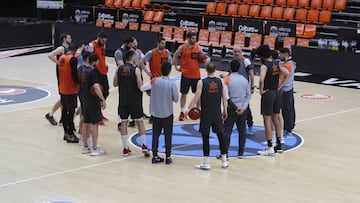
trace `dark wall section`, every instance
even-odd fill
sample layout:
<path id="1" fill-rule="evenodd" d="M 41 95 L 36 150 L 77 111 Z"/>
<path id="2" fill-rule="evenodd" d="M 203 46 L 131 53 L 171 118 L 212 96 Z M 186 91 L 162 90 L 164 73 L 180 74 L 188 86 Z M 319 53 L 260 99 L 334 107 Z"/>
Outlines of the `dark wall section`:
<path id="1" fill-rule="evenodd" d="M 343 78 L 350 79 L 360 80 L 360 56 L 359 54 L 321 49 L 310 48 L 302 47 L 292 47 L 293 57 L 297 63 L 297 71 L 310 73 L 328 76 L 333 77 L 339 77 Z"/>
<path id="2" fill-rule="evenodd" d="M 89 42 L 97 38 L 97 33 L 101 31 L 105 31 L 108 35 L 107 48 L 107 56 L 113 56 L 114 51 L 119 48 L 124 40 L 129 37 L 135 37 L 138 41 L 139 45 L 138 47 L 145 52 L 151 49 L 156 46 L 156 41 L 158 37 L 158 33 L 138 31 L 128 30 L 123 30 L 110 28 L 96 27 L 90 25 L 82 24 L 60 23 L 55 24 L 55 37 L 54 35 L 55 42 L 55 46 L 58 46 L 60 44 L 59 37 L 61 33 L 67 33 L 71 35 L 74 43 L 79 43 L 80 41 Z"/>
<path id="3" fill-rule="evenodd" d="M 6 23 L 4 23 L 0 25 L 0 31 L 2 39 L 0 43 L 0 49 L 26 46 L 42 44 L 52 44 L 52 26 L 50 23 L 42 24 L 15 25 Z"/>

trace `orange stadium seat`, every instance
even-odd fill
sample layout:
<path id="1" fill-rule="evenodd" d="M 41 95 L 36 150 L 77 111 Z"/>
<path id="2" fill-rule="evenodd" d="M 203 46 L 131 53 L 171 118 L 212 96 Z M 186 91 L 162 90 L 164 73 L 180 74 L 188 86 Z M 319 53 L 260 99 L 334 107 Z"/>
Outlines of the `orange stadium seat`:
<path id="1" fill-rule="evenodd" d="M 173 36 L 172 41 L 180 43 L 183 43 L 184 41 L 184 28 L 180 27 L 174 27 Z"/>
<path id="2" fill-rule="evenodd" d="M 311 2 L 310 7 L 313 8 L 318 9 L 322 8 L 322 0 L 311 0 Z"/>
<path id="3" fill-rule="evenodd" d="M 263 44 L 266 45 L 268 45 L 270 49 L 274 50 L 275 49 L 276 37 L 274 36 L 266 35 L 264 36 L 264 40 Z"/>
<path id="4" fill-rule="evenodd" d="M 208 2 L 206 8 L 206 13 L 209 14 L 215 14 L 216 12 L 216 5 L 218 5 L 214 2 Z"/>
<path id="5" fill-rule="evenodd" d="M 122 6 L 122 0 L 114 0 L 114 7 L 119 8 L 123 7 Z"/>
<path id="6" fill-rule="evenodd" d="M 164 15 L 164 12 L 162 11 L 156 11 L 153 18 L 153 22 L 158 23 L 162 23 Z"/>
<path id="7" fill-rule="evenodd" d="M 260 6 L 258 5 L 251 5 L 249 11 L 249 16 L 252 17 L 259 17 L 260 10 Z"/>
<path id="8" fill-rule="evenodd" d="M 336 0 L 334 4 L 334 9 L 337 10 L 341 11 L 345 10 L 347 1 L 345 0 Z"/>
<path id="9" fill-rule="evenodd" d="M 200 29 L 199 34 L 198 40 L 199 44 L 202 44 L 207 45 L 209 41 L 209 30 L 205 29 Z"/>
<path id="10" fill-rule="evenodd" d="M 255 4 L 259 4 L 260 5 L 264 3 L 263 0 L 253 0 L 254 5 Z"/>
<path id="11" fill-rule="evenodd" d="M 104 27 L 109 28 L 111 28 L 113 23 L 114 22 L 107 21 L 105 22 L 104 23 Z"/>
<path id="12" fill-rule="evenodd" d="M 323 3 L 322 8 L 329 9 L 330 10 L 334 8 L 334 0 L 324 0 Z"/>
<path id="13" fill-rule="evenodd" d="M 327 23 L 325 24 L 330 23 L 331 17 L 331 11 L 325 10 L 321 10 L 319 16 L 319 22 L 325 23 Z"/>
<path id="14" fill-rule="evenodd" d="M 126 28 L 126 24 L 124 22 L 120 21 L 116 21 L 115 24 L 115 28 L 118 29 L 125 29 Z"/>
<path id="15" fill-rule="evenodd" d="M 310 46 L 309 45 L 309 39 L 305 39 L 299 38 L 297 40 L 297 46 L 306 47 Z"/>
<path id="16" fill-rule="evenodd" d="M 140 30 L 143 31 L 150 31 L 150 26 L 151 28 L 150 24 L 144 23 L 142 23 L 140 27 Z"/>
<path id="17" fill-rule="evenodd" d="M 151 23 L 152 21 L 153 23 L 153 20 L 155 12 L 151 10 L 147 11 L 144 12 L 143 21 Z"/>
<path id="18" fill-rule="evenodd" d="M 157 3 L 153 3 L 155 4 L 151 4 L 153 5 L 153 9 L 154 11 L 158 11 L 162 10 L 162 8 L 161 4 Z"/>
<path id="19" fill-rule="evenodd" d="M 297 23 L 296 26 L 296 36 L 298 37 L 303 35 L 304 31 L 304 29 L 305 25 L 301 23 Z"/>
<path id="20" fill-rule="evenodd" d="M 292 49 L 291 48 L 291 46 L 295 45 L 295 38 L 293 37 L 284 37 L 283 47 L 286 48 Z"/>
<path id="21" fill-rule="evenodd" d="M 242 2 L 250 4 L 253 3 L 253 0 L 243 0 Z"/>
<path id="22" fill-rule="evenodd" d="M 243 2 L 242 0 L 234 0 L 231 2 L 239 4 Z"/>
<path id="23" fill-rule="evenodd" d="M 234 48 L 236 46 L 242 47 L 241 48 L 245 47 L 245 32 L 236 32 L 235 35 L 234 40 L 234 45 L 233 43 Z"/>
<path id="24" fill-rule="evenodd" d="M 308 9 L 307 20 L 307 21 L 314 22 L 318 22 L 319 18 L 319 10 L 313 9 L 309 10 Z"/>
<path id="25" fill-rule="evenodd" d="M 159 24 L 152 24 L 151 27 L 151 32 L 155 32 L 160 33 L 161 31 L 161 25 Z"/>
<path id="26" fill-rule="evenodd" d="M 133 1 L 129 0 L 123 0 L 122 5 L 122 7 L 129 8 L 131 8 L 131 2 Z"/>
<path id="27" fill-rule="evenodd" d="M 288 20 L 292 20 L 294 19 L 295 9 L 293 8 L 285 8 L 284 10 L 283 19 Z"/>
<path id="28" fill-rule="evenodd" d="M 298 6 L 298 0 L 287 0 L 287 6 L 296 7 Z"/>
<path id="29" fill-rule="evenodd" d="M 264 0 L 264 4 L 269 5 L 274 5 L 275 4 L 275 0 Z"/>
<path id="30" fill-rule="evenodd" d="M 283 14 L 284 8 L 282 7 L 274 7 L 272 13 L 272 18 L 276 19 L 278 20 L 283 19 Z"/>
<path id="31" fill-rule="evenodd" d="M 250 40 L 249 44 L 248 49 L 253 49 L 259 47 L 261 44 L 262 36 L 261 34 L 251 33 L 250 36 Z"/>
<path id="32" fill-rule="evenodd" d="M 238 8 L 238 16 L 243 17 L 249 16 L 249 10 L 250 6 L 247 4 L 241 4 Z"/>
<path id="33" fill-rule="evenodd" d="M 114 0 L 105 0 L 105 6 L 108 7 L 113 7 L 114 5 Z"/>
<path id="34" fill-rule="evenodd" d="M 196 27 L 187 27 L 186 30 L 188 32 L 192 32 L 197 33 L 198 32 L 198 28 Z"/>
<path id="35" fill-rule="evenodd" d="M 209 44 L 213 46 L 219 46 L 220 40 L 220 31 L 214 30 L 215 31 L 210 31 L 209 38 Z"/>
<path id="36" fill-rule="evenodd" d="M 149 5 L 150 4 L 150 0 L 141 0 L 141 8 L 143 8 L 143 10 L 146 6 L 144 5 Z"/>
<path id="37" fill-rule="evenodd" d="M 129 25 L 129 29 L 132 30 L 138 30 L 139 28 L 139 23 L 135 22 L 130 22 Z"/>
<path id="38" fill-rule="evenodd" d="M 302 37 L 307 38 L 314 38 L 316 34 L 316 25 L 312 24 L 306 24 L 304 29 L 304 33 Z"/>
<path id="39" fill-rule="evenodd" d="M 172 11 L 172 7 L 171 6 L 167 4 L 163 4 L 162 7 L 162 9 L 161 10 L 165 13 L 171 12 Z"/>
<path id="40" fill-rule="evenodd" d="M 132 7 L 134 9 L 141 9 L 141 0 L 132 0 L 131 8 Z"/>
<path id="41" fill-rule="evenodd" d="M 296 13 L 295 18 L 296 21 L 305 22 L 307 18 L 307 9 L 297 9 Z"/>
<path id="42" fill-rule="evenodd" d="M 172 38 L 173 30 L 173 26 L 164 26 L 163 29 L 162 36 L 165 40 L 169 41 L 170 40 L 171 42 Z"/>
<path id="43" fill-rule="evenodd" d="M 235 4 L 229 4 L 227 11 L 227 14 L 231 16 L 236 16 L 238 11 L 238 4 L 234 3 Z"/>
<path id="44" fill-rule="evenodd" d="M 270 6 L 263 6 L 261 10 L 260 16 L 261 18 L 270 19 L 272 15 L 272 8 L 274 7 Z"/>
<path id="45" fill-rule="evenodd" d="M 276 3 L 274 4 L 281 6 L 286 6 L 287 2 L 286 0 L 276 0 Z"/>
<path id="46" fill-rule="evenodd" d="M 309 7 L 309 1 L 311 0 L 298 0 L 298 7 L 302 7 L 307 8 Z"/>
<path id="47" fill-rule="evenodd" d="M 217 3 L 216 10 L 216 14 L 222 15 L 226 14 L 226 12 L 227 4 L 225 3 Z"/>
<path id="48" fill-rule="evenodd" d="M 234 34 L 230 31 L 224 31 L 221 33 L 220 46 L 231 47 L 232 38 L 232 34 Z"/>
<path id="49" fill-rule="evenodd" d="M 96 24 L 94 24 L 98 27 L 103 27 L 103 21 L 101 20 L 96 20 Z"/>

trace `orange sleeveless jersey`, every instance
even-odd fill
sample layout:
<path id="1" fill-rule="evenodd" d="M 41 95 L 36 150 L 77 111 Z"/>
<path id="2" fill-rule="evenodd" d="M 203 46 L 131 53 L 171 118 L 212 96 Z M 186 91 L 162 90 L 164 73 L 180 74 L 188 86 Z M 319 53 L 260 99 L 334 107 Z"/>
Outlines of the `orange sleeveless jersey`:
<path id="1" fill-rule="evenodd" d="M 70 64 L 70 60 L 75 56 L 72 55 L 61 55 L 58 61 L 59 73 L 59 91 L 61 94 L 68 95 L 73 95 L 78 93 L 80 88 L 80 86 L 76 83 L 73 80 L 71 68 Z"/>
<path id="2" fill-rule="evenodd" d="M 152 57 L 150 61 L 149 62 L 150 70 L 153 76 L 155 77 L 159 77 L 162 75 L 161 70 L 162 63 L 167 62 L 168 62 L 168 60 L 167 49 L 164 49 L 160 55 L 156 48 L 153 49 L 152 50 Z"/>
<path id="3" fill-rule="evenodd" d="M 284 63 L 283 66 L 284 67 L 289 71 L 289 74 L 292 70 L 292 63 L 288 61 Z M 280 81 L 281 80 L 284 78 L 283 74 L 280 74 L 279 77 Z"/>
<path id="4" fill-rule="evenodd" d="M 182 75 L 183 77 L 193 79 L 200 79 L 201 77 L 200 72 L 198 59 L 198 55 L 200 51 L 199 47 L 196 43 L 192 49 L 191 49 L 186 45 L 188 44 L 183 44 L 182 47 L 182 51 L 180 59 L 181 59 L 181 64 L 180 64 Z"/>
<path id="5" fill-rule="evenodd" d="M 108 67 L 105 60 L 106 48 L 106 46 L 105 45 L 99 46 L 97 42 L 95 41 L 92 42 L 94 48 L 93 53 L 99 57 L 99 65 L 98 63 L 97 69 L 101 74 L 106 75 L 108 72 Z"/>

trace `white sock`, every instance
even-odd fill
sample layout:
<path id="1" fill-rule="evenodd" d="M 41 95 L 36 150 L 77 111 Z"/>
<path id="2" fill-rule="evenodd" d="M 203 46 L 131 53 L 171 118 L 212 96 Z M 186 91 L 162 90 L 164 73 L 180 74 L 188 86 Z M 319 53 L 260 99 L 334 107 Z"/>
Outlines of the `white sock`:
<path id="1" fill-rule="evenodd" d="M 123 135 L 121 136 L 122 140 L 123 148 L 126 149 L 128 148 L 128 136 L 127 135 Z"/>
<path id="2" fill-rule="evenodd" d="M 185 113 L 185 108 L 183 106 L 181 109 L 181 112 Z"/>
<path id="3" fill-rule="evenodd" d="M 52 117 L 54 114 L 53 110 L 52 112 L 51 110 L 49 113 L 49 117 L 50 115 Z"/>
<path id="4" fill-rule="evenodd" d="M 222 162 L 228 161 L 227 160 L 226 154 L 222 154 L 221 156 L 222 160 Z"/>
<path id="5" fill-rule="evenodd" d="M 141 135 L 140 137 L 142 141 L 142 144 L 146 145 L 146 136 L 145 135 Z"/>
<path id="6" fill-rule="evenodd" d="M 209 157 L 207 156 L 204 157 L 204 162 L 205 164 L 209 164 Z"/>
<path id="7" fill-rule="evenodd" d="M 281 137 L 283 137 L 284 130 L 281 130 L 280 138 Z"/>

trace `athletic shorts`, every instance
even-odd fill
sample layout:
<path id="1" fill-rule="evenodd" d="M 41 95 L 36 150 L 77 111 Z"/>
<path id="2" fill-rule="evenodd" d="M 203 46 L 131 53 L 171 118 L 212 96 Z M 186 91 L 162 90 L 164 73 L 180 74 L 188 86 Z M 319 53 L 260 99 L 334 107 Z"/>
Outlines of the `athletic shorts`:
<path id="1" fill-rule="evenodd" d="M 282 91 L 280 90 L 269 90 L 261 96 L 261 114 L 264 115 L 268 115 L 279 114 L 282 107 Z"/>
<path id="2" fill-rule="evenodd" d="M 189 91 L 191 86 L 192 93 L 195 93 L 197 88 L 197 84 L 200 79 L 196 79 L 186 78 L 182 76 L 181 77 L 180 88 L 180 92 L 183 94 L 187 94 Z"/>
<path id="3" fill-rule="evenodd" d="M 89 102 L 85 104 L 83 108 L 84 109 L 83 113 L 84 119 L 84 123 L 88 123 L 95 124 L 99 123 L 102 119 L 101 112 L 101 107 L 100 102 Z"/>
<path id="4" fill-rule="evenodd" d="M 223 120 L 221 114 L 220 114 L 216 116 L 211 116 L 201 115 L 200 121 L 200 125 L 199 132 L 203 134 L 209 134 L 210 132 L 210 128 L 212 128 L 212 131 L 215 133 L 221 133 L 224 131 L 224 127 Z"/>
<path id="5" fill-rule="evenodd" d="M 131 117 L 131 119 L 139 119 L 144 117 L 142 102 L 137 102 L 139 103 L 135 103 L 128 105 L 119 106 L 118 109 L 118 114 L 119 114 L 121 119 L 124 120 L 128 119 L 130 115 Z"/>
<path id="6" fill-rule="evenodd" d="M 61 94 L 61 104 L 63 109 L 68 110 L 75 110 L 77 107 L 77 97 L 76 93 L 75 95 L 67 95 Z"/>

